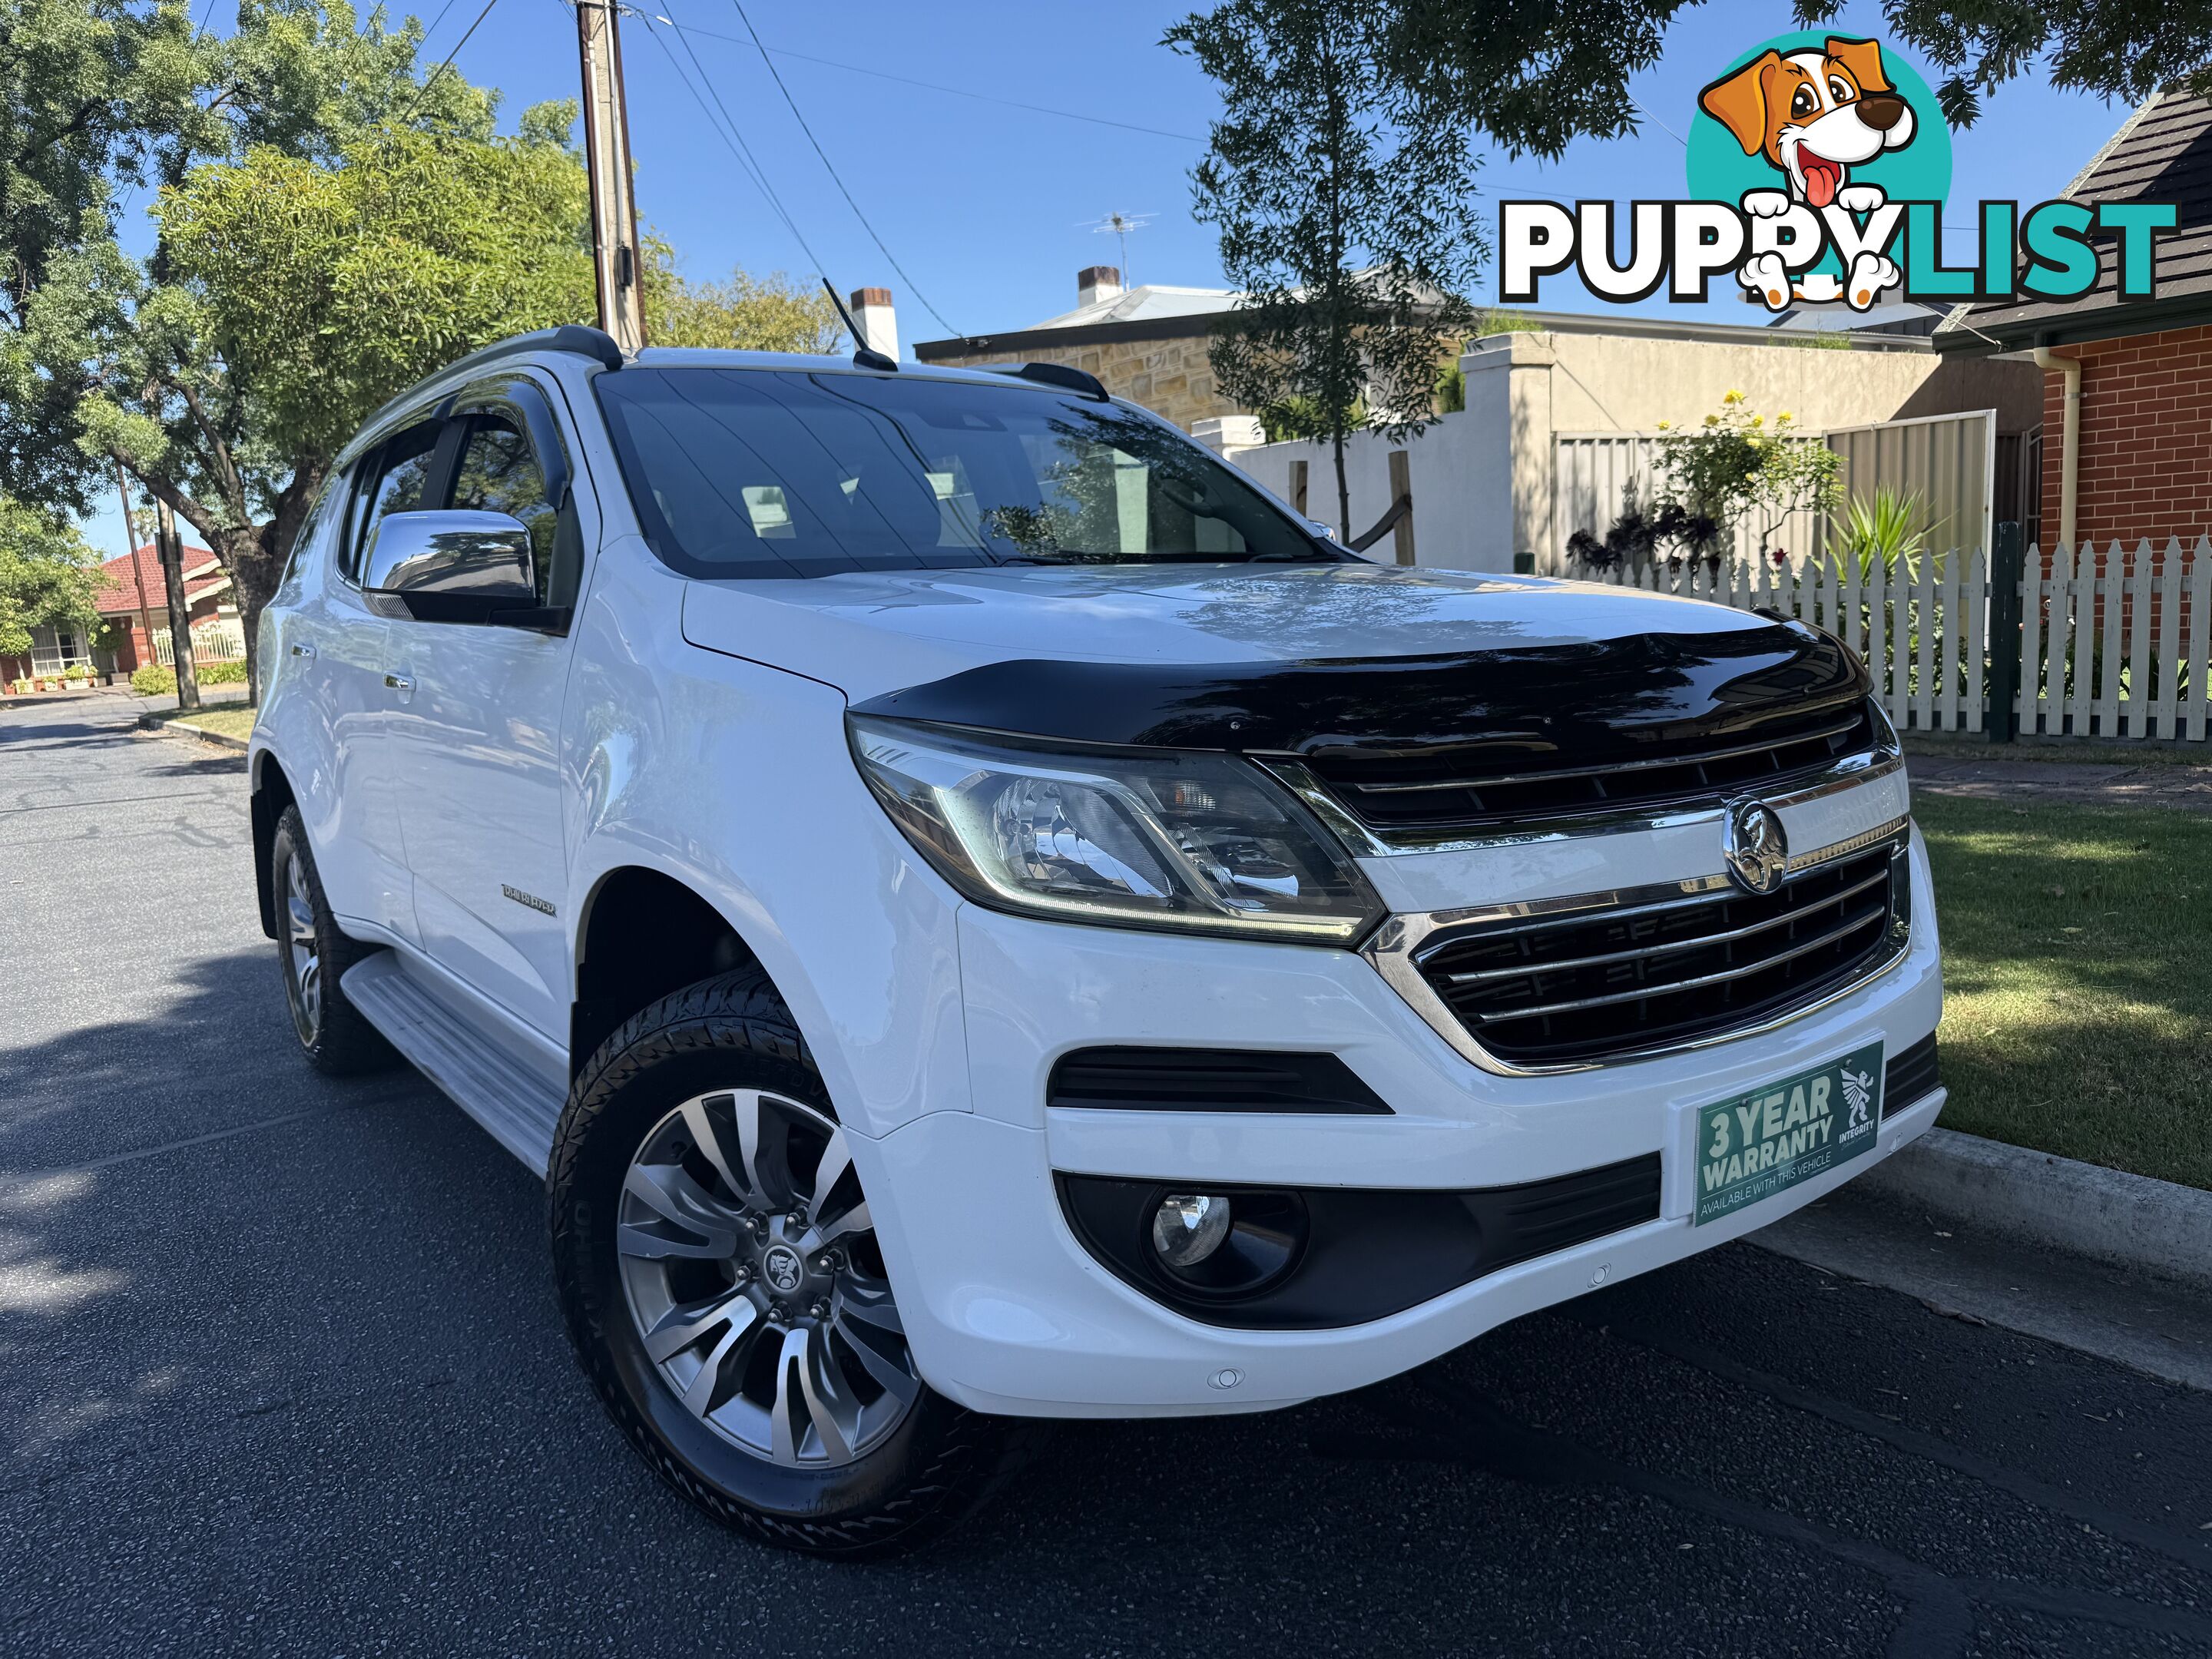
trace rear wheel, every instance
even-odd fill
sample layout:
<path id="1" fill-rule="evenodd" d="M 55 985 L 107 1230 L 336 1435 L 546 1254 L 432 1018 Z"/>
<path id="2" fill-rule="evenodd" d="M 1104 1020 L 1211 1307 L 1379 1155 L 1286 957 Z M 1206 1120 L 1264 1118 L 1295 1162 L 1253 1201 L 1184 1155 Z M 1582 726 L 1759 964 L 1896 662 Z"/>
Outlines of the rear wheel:
<path id="1" fill-rule="evenodd" d="M 347 937 L 337 927 L 323 890 L 298 809 L 288 805 L 276 825 L 270 866 L 279 934 L 278 945 L 289 1008 L 302 1050 L 316 1068 L 337 1076 L 380 1070 L 397 1061 L 397 1053 L 345 997 L 340 981 L 345 971 L 376 949 Z"/>
<path id="2" fill-rule="evenodd" d="M 787 1012 L 763 974 L 753 969 L 705 981 L 648 1007 L 609 1040 L 580 1076 L 556 1141 L 549 1194 L 556 1276 L 573 1343 L 605 1407 L 639 1454 L 680 1492 L 716 1518 L 763 1541 L 815 1553 L 854 1556 L 910 1549 L 967 1512 L 1008 1467 L 1018 1441 L 1013 1425 L 968 1411 L 930 1390 L 915 1368 L 847 1138 Z"/>

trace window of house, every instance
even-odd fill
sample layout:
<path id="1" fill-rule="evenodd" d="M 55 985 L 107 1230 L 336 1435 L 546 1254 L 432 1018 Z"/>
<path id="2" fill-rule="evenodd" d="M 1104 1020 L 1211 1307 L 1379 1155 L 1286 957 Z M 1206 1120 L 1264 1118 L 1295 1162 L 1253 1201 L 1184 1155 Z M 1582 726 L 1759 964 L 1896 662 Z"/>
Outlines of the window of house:
<path id="1" fill-rule="evenodd" d="M 59 675 L 71 664 L 89 662 L 88 636 L 71 628 L 41 625 L 32 628 L 32 665 L 33 675 Z"/>

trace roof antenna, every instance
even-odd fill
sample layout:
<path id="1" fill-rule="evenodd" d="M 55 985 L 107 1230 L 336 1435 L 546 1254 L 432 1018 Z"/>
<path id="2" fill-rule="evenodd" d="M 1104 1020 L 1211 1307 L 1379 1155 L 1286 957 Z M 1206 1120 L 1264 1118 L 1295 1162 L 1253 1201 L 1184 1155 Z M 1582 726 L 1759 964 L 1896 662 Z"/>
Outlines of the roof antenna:
<path id="1" fill-rule="evenodd" d="M 896 372 L 899 367 L 897 362 L 886 355 L 873 350 L 838 293 L 825 276 L 820 280 L 845 327 L 856 343 L 853 360 L 860 367 Z"/>

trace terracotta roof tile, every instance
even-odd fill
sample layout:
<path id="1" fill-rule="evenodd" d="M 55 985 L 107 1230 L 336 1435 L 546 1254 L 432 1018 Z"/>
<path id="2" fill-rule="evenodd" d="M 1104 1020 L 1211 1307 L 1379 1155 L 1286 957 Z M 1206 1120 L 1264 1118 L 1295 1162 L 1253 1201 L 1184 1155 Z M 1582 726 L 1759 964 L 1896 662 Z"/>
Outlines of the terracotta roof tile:
<path id="1" fill-rule="evenodd" d="M 97 596 L 97 607 L 102 615 L 137 612 L 140 605 L 137 584 L 133 578 L 132 565 L 135 559 L 144 580 L 146 602 L 159 616 L 167 604 L 161 561 L 154 545 L 149 543 L 137 549 L 134 554 L 109 560 L 100 568 L 101 586 Z M 186 544 L 183 550 L 183 568 L 186 574 L 185 589 L 188 603 L 224 586 L 228 580 L 208 550 Z"/>

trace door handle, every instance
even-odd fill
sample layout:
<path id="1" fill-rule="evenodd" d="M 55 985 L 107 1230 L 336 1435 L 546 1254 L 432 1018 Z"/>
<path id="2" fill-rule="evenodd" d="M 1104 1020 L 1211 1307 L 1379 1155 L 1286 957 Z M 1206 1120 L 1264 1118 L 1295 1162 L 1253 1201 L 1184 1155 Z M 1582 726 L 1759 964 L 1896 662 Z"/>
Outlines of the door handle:
<path id="1" fill-rule="evenodd" d="M 414 688 L 414 683 L 411 678 L 400 674 L 387 672 L 384 677 L 384 683 L 386 688 L 397 690 L 404 695 L 410 694 Z"/>
<path id="2" fill-rule="evenodd" d="M 293 656 L 310 659 L 315 658 L 316 651 L 314 645 L 311 642 L 294 642 L 290 647 L 290 652 Z"/>

